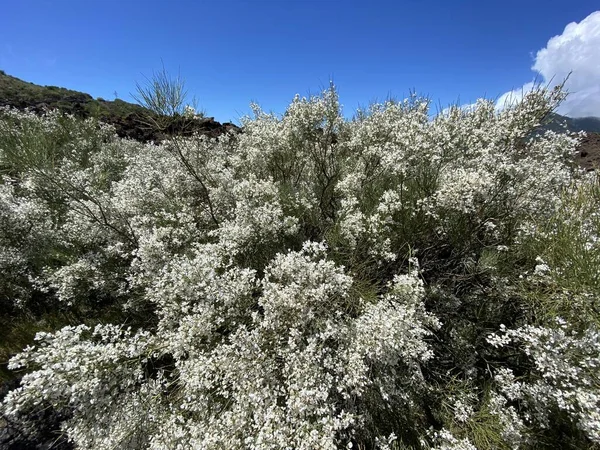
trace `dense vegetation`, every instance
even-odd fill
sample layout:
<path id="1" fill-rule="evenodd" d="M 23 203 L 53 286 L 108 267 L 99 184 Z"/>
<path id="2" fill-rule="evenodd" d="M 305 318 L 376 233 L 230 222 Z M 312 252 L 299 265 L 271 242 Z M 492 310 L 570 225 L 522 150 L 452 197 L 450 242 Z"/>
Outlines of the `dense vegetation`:
<path id="1" fill-rule="evenodd" d="M 530 91 L 521 103 L 498 113 L 490 101 L 480 101 L 470 112 L 455 108 L 430 120 L 427 101 L 419 98 L 374 105 L 345 120 L 334 87 L 317 97 L 295 98 L 281 118 L 255 108 L 254 118 L 246 118 L 242 135 L 172 137 L 156 146 L 118 138 L 110 126 L 55 113 L 40 116 L 7 108 L 0 112 L 0 301 L 4 312 L 0 326 L 3 356 L 13 355 L 8 368 L 22 375 L 21 386 L 7 394 L 1 406 L 5 419 L 33 437 L 41 431 L 40 411 L 55 410 L 63 438 L 85 449 L 273 449 L 400 448 L 423 449 L 512 449 L 599 448 L 600 440 L 599 226 L 600 188 L 595 172 L 585 174 L 572 163 L 578 135 L 534 132 L 564 97 L 560 89 Z"/>

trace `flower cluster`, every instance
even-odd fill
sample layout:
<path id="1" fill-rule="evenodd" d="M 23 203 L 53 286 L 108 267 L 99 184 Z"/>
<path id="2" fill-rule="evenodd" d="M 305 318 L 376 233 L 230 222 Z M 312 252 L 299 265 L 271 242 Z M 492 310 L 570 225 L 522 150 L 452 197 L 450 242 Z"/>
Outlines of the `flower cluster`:
<path id="1" fill-rule="evenodd" d="M 0 110 L 0 165 L 4 177 L 0 186 L 0 302 L 10 306 L 10 321 L 21 324 L 30 316 L 54 319 L 54 331 L 40 331 L 30 345 L 11 359 L 10 368 L 22 372 L 21 386 L 2 399 L 2 414 L 31 434 L 36 434 L 35 411 L 49 407 L 63 412 L 61 430 L 77 448 L 110 449 L 250 449 L 425 448 L 454 449 L 529 447 L 539 437 L 560 446 L 549 430 L 559 421 L 578 446 L 599 442 L 598 355 L 597 264 L 586 272 L 585 283 L 570 282 L 577 268 L 560 255 L 580 253 L 589 262 L 598 257 L 598 216 L 589 216 L 600 196 L 576 196 L 581 189 L 593 190 L 595 185 L 570 163 L 579 136 L 541 131 L 537 128 L 563 97 L 562 91 L 531 90 L 518 104 L 497 113 L 492 102 L 481 100 L 468 112 L 454 107 L 430 120 L 427 101 L 416 97 L 374 105 L 346 120 L 333 85 L 319 97 L 295 98 L 282 118 L 254 108 L 254 118 L 244 118 L 244 133 L 212 139 L 197 135 L 144 144 L 120 139 L 109 126 L 51 113 L 41 117 L 8 109 Z M 573 297 L 588 315 L 553 328 L 549 320 L 557 304 L 562 311 Z"/>
<path id="2" fill-rule="evenodd" d="M 499 369 L 495 379 L 503 396 L 509 401 L 522 403 L 521 413 L 530 421 L 535 421 L 542 427 L 550 427 L 549 417 L 555 408 L 568 414 L 582 431 L 594 442 L 600 443 L 600 384 L 598 378 L 598 371 L 600 367 L 600 332 L 593 326 L 579 333 L 574 332 L 565 321 L 559 318 L 554 328 L 527 326 L 512 330 L 502 327 L 502 335 L 491 335 L 488 339 L 493 346 L 505 346 L 516 343 L 533 362 L 534 368 L 526 379 L 518 380 L 510 368 Z M 517 415 L 513 407 L 513 415 Z"/>

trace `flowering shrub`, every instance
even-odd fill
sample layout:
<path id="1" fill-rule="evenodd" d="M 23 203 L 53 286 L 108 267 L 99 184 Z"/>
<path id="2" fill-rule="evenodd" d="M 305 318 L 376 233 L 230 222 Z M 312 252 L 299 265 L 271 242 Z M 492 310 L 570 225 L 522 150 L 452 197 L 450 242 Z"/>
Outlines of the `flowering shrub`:
<path id="1" fill-rule="evenodd" d="M 0 111 L 0 165 L 4 177 L 0 189 L 0 296 L 14 322 L 34 314 L 33 329 L 44 330 L 43 318 L 60 310 L 62 326 L 40 332 L 23 351 L 13 356 L 8 367 L 24 372 L 20 386 L 3 398 L 2 413 L 25 433 L 36 434 L 35 410 L 52 407 L 62 413 L 61 434 L 78 448 L 182 448 L 262 449 L 411 448 L 466 449 L 587 447 L 600 443 L 597 242 L 597 186 L 570 163 L 579 136 L 534 131 L 564 96 L 560 90 L 531 90 L 520 103 L 500 112 L 483 99 L 469 111 L 453 108 L 430 121 L 427 101 L 417 98 L 375 105 L 346 121 L 333 88 L 315 98 L 295 98 L 282 118 L 254 108 L 254 117 L 244 119 L 244 133 L 215 139 L 174 137 L 159 144 L 141 144 L 117 138 L 109 127 L 52 114 L 40 117 L 7 109 Z M 568 321 L 557 323 L 553 313 L 560 311 Z M 580 283 L 577 267 L 588 267 Z M 567 314 L 571 305 L 584 314 Z"/>

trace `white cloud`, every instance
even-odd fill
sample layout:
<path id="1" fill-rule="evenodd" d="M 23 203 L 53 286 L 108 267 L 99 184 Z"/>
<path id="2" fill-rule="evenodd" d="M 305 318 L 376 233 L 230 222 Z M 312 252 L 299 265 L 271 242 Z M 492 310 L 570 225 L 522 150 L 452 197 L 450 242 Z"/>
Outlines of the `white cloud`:
<path id="1" fill-rule="evenodd" d="M 496 102 L 496 109 L 502 109 L 513 104 L 517 103 L 522 100 L 525 94 L 530 91 L 534 86 L 534 82 L 526 83 L 522 88 L 510 91 L 500 96 Z"/>
<path id="2" fill-rule="evenodd" d="M 537 71 L 539 84 L 553 86 L 561 83 L 569 76 L 564 88 L 569 92 L 569 96 L 558 109 L 558 113 L 572 117 L 600 116 L 600 11 L 596 11 L 588 16 L 579 23 L 573 22 L 567 25 L 562 34 L 551 38 L 545 47 L 537 52 L 532 70 Z M 527 83 L 522 88 L 503 94 L 498 100 L 497 105 L 500 109 L 508 99 L 519 100 L 524 92 L 532 88 L 533 83 Z"/>

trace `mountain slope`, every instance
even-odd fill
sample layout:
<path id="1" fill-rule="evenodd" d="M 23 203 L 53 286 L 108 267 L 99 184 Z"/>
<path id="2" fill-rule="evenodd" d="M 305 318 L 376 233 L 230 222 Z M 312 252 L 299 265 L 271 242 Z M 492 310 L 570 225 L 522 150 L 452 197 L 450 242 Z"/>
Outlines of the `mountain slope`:
<path id="1" fill-rule="evenodd" d="M 10 106 L 22 109 L 29 108 L 37 112 L 57 108 L 64 112 L 84 118 L 93 117 L 114 126 L 118 135 L 142 141 L 161 141 L 164 137 L 164 133 L 160 133 L 147 126 L 144 117 L 153 116 L 152 112 L 142 106 L 117 99 L 113 101 L 107 101 L 100 98 L 94 99 L 88 94 L 54 86 L 41 86 L 24 81 L 0 71 L 0 106 Z M 221 124 L 212 118 L 205 118 L 192 120 L 181 118 L 182 126 L 176 129 L 185 129 L 187 134 L 196 131 L 205 134 L 216 136 L 230 130 L 240 130 L 233 124 L 229 123 Z"/>

